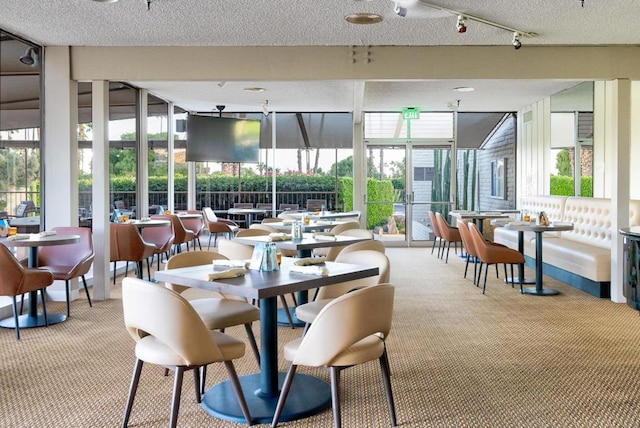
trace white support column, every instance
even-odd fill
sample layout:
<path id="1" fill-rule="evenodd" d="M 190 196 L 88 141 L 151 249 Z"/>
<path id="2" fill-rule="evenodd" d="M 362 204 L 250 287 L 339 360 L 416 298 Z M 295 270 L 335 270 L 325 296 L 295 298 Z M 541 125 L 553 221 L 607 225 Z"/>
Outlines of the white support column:
<path id="1" fill-rule="evenodd" d="M 367 177 L 365 165 L 365 154 L 363 132 L 363 126 L 361 118 L 354 119 L 353 130 L 353 209 L 361 212 L 360 222 L 362 227 L 366 227 L 367 221 L 366 217 L 367 209 L 365 202 Z"/>
<path id="2" fill-rule="evenodd" d="M 138 105 L 137 136 L 138 143 L 136 148 L 137 156 L 137 172 L 136 195 L 136 214 L 137 218 L 147 217 L 149 212 L 148 173 L 148 104 L 148 91 L 143 89 L 139 91 Z"/>
<path id="3" fill-rule="evenodd" d="M 168 102 L 168 109 L 167 123 L 168 148 L 167 152 L 168 158 L 168 173 L 167 208 L 171 209 L 174 205 L 174 201 L 175 181 L 174 177 L 175 165 L 174 153 L 175 147 L 175 128 L 174 107 L 174 103 Z"/>
<path id="4" fill-rule="evenodd" d="M 92 121 L 93 125 L 92 170 L 93 179 L 92 192 L 92 220 L 95 255 L 93 266 L 93 300 L 104 300 L 110 298 L 111 285 L 109 268 L 110 252 L 109 215 L 110 209 L 109 186 L 109 137 L 108 133 L 109 113 L 109 81 L 92 81 Z"/>
<path id="5" fill-rule="evenodd" d="M 77 82 L 71 80 L 70 67 L 70 50 L 68 46 L 45 47 L 44 64 L 46 71 L 44 75 L 44 135 L 42 149 L 42 194 L 41 213 L 45 230 L 49 230 L 56 226 L 78 226 L 78 210 L 77 117 Z M 47 293 L 52 300 L 66 300 L 65 285 L 64 281 L 56 281 L 53 286 L 47 288 Z M 77 279 L 71 283 L 71 298 L 77 297 Z"/>
<path id="6" fill-rule="evenodd" d="M 611 178 L 612 241 L 611 246 L 611 301 L 622 303 L 626 301 L 623 292 L 624 286 L 623 263 L 624 258 L 623 249 L 623 240 L 618 232 L 619 228 L 629 227 L 630 168 L 631 144 L 631 82 L 627 79 L 618 79 L 613 82 L 613 116 L 615 124 L 612 128 L 613 137 L 612 142 L 613 161 L 615 165 Z"/>
<path id="7" fill-rule="evenodd" d="M 188 178 L 187 187 L 187 209 L 195 209 L 196 189 L 196 179 L 197 181 L 196 172 L 196 162 L 187 162 L 187 180 Z M 172 210 L 173 213 L 173 207 Z"/>
<path id="8" fill-rule="evenodd" d="M 43 185 L 47 187 L 44 193 L 43 214 L 45 218 L 45 229 L 57 226 L 78 225 L 78 204 L 77 125 L 77 82 L 70 80 L 70 47 L 60 46 L 55 47 L 47 47 L 45 51 L 44 100 L 45 125 L 43 155 Z"/>

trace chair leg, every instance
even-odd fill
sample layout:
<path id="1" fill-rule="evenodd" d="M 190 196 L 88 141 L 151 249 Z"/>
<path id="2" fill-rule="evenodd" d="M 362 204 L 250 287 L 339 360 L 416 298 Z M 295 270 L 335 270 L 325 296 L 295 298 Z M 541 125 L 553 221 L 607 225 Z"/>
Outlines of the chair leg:
<path id="1" fill-rule="evenodd" d="M 253 424 L 248 406 L 243 392 L 240 383 L 238 376 L 232 361 L 225 361 L 225 366 L 229 375 L 230 380 L 238 400 L 238 403 L 246 420 L 249 426 Z"/>
<path id="2" fill-rule="evenodd" d="M 249 342 L 255 357 L 258 364 L 259 367 L 260 365 L 260 354 L 257 345 L 254 333 L 253 332 L 251 323 L 246 323 L 248 324 L 244 324 L 247 334 Z"/>
<path id="3" fill-rule="evenodd" d="M 177 428 L 177 421 L 179 410 L 183 378 L 185 367 L 183 366 L 177 366 L 175 370 L 174 386 L 173 390 L 170 422 L 169 424 L 170 428 Z"/>
<path id="4" fill-rule="evenodd" d="M 284 296 L 285 295 L 280 295 L 281 302 L 283 307 L 283 309 L 287 318 L 291 328 L 295 330 L 295 327 L 293 323 L 293 321 L 288 305 Z"/>
<path id="5" fill-rule="evenodd" d="M 194 376 L 194 380 L 196 399 L 197 403 L 201 403 L 201 389 L 202 385 L 201 380 L 201 376 L 200 367 L 198 367 L 193 369 Z"/>
<path id="6" fill-rule="evenodd" d="M 81 277 L 82 279 L 84 288 L 89 305 L 92 307 L 92 302 L 89 293 L 87 285 L 85 276 L 83 274 Z"/>
<path id="7" fill-rule="evenodd" d="M 334 428 L 341 428 L 340 394 L 339 388 L 340 380 L 340 368 L 331 365 L 330 369 L 331 389 L 332 405 L 334 421 Z"/>
<path id="8" fill-rule="evenodd" d="M 506 264 L 503 264 L 504 272 L 504 277 L 506 281 L 507 278 L 507 268 Z"/>
<path id="9" fill-rule="evenodd" d="M 432 247 L 431 254 L 433 254 L 436 244 L 436 242 L 438 238 L 436 237 L 435 236 L 433 242 Z"/>
<path id="10" fill-rule="evenodd" d="M 209 252 L 210 248 L 212 235 L 211 233 L 209 234 L 208 245 L 207 249 Z M 214 241 L 214 245 L 215 247 L 215 243 Z"/>
<path id="11" fill-rule="evenodd" d="M 276 428 L 278 420 L 281 414 L 289 392 L 291 387 L 292 382 L 296 372 L 297 366 L 293 364 L 291 364 L 284 381 L 274 414 L 271 426 L 271 428 Z"/>
<path id="12" fill-rule="evenodd" d="M 484 279 L 483 290 L 483 294 L 485 294 L 487 278 L 487 274 L 489 269 L 489 264 L 487 264 L 485 271 Z"/>
<path id="13" fill-rule="evenodd" d="M 396 428 L 397 424 L 395 405 L 392 392 L 392 388 L 390 378 L 390 368 L 387 351 L 386 352 L 386 345 L 384 351 L 379 359 L 385 391 L 390 414 L 391 426 Z"/>
<path id="14" fill-rule="evenodd" d="M 116 282 L 116 263 L 114 260 L 113 265 L 114 269 L 112 270 L 114 270 L 113 279 L 113 283 L 115 286 Z"/>
<path id="15" fill-rule="evenodd" d="M 18 318 L 17 303 L 16 296 L 12 296 L 13 298 L 13 311 L 15 326 L 16 340 L 20 340 L 19 320 Z"/>
<path id="16" fill-rule="evenodd" d="M 203 395 L 205 391 L 206 382 L 207 366 L 208 365 L 205 365 L 200 367 L 200 372 L 201 370 L 200 377 L 200 394 Z"/>
<path id="17" fill-rule="evenodd" d="M 43 289 L 40 289 L 42 303 L 42 307 L 43 315 L 45 322 L 45 327 L 48 327 L 48 321 L 46 307 L 46 303 L 45 288 L 41 288 Z M 37 292 L 36 294 L 36 300 L 37 298 Z"/>
<path id="18" fill-rule="evenodd" d="M 70 285 L 69 280 L 65 280 L 66 303 L 67 315 L 68 318 L 70 315 Z"/>
<path id="19" fill-rule="evenodd" d="M 450 240 L 447 244 L 447 249 L 445 263 L 448 263 L 448 258 L 451 244 Z"/>
<path id="20" fill-rule="evenodd" d="M 511 283 L 513 289 L 514 287 L 514 269 L 513 264 L 510 264 L 511 278 Z M 506 270 L 506 264 L 505 266 L 505 272 Z M 506 271 L 505 273 L 505 278 L 506 276 Z"/>
<path id="21" fill-rule="evenodd" d="M 201 252 L 202 250 L 202 248 L 201 243 L 199 237 L 197 237 L 196 240 L 197 240 L 198 246 L 200 250 Z M 195 242 L 194 244 L 194 251 L 195 249 Z"/>
<path id="22" fill-rule="evenodd" d="M 125 411 L 122 424 L 122 428 L 126 428 L 127 427 L 132 408 L 138 385 L 143 364 L 143 361 L 139 359 L 136 359 L 128 396 L 126 404 Z"/>
<path id="23" fill-rule="evenodd" d="M 476 284 L 477 287 L 479 287 L 479 283 L 482 276 L 483 267 L 483 263 L 481 261 L 480 263 Z"/>
<path id="24" fill-rule="evenodd" d="M 470 258 L 469 254 L 467 252 L 466 259 L 464 274 L 464 277 L 466 280 L 467 274 Z"/>

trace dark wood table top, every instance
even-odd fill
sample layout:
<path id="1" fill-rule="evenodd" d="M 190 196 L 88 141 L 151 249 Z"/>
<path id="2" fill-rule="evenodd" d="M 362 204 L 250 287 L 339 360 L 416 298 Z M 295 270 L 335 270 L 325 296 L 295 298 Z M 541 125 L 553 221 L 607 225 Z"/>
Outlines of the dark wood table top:
<path id="1" fill-rule="evenodd" d="M 252 299 L 262 299 L 310 289 L 366 277 L 378 274 L 378 266 L 368 266 L 331 262 L 326 262 L 325 265 L 329 271 L 329 275 L 324 276 L 294 272 L 289 272 L 288 267 L 295 261 L 291 258 L 283 258 L 281 270 L 272 272 L 265 272 L 253 270 L 248 270 L 244 276 L 234 278 L 209 281 L 207 275 L 215 270 L 213 265 L 209 264 L 201 266 L 164 270 L 155 272 L 155 279 L 161 281 L 236 295 Z"/>

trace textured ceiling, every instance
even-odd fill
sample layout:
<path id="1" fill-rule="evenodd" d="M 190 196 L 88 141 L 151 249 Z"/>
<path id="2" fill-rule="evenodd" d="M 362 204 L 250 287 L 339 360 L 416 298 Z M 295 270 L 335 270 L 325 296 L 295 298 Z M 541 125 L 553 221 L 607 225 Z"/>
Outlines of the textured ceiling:
<path id="1" fill-rule="evenodd" d="M 460 34 L 455 30 L 456 16 L 450 12 L 435 9 L 418 0 L 398 1 L 399 5 L 407 8 L 407 17 L 394 14 L 394 2 L 390 0 L 272 0 L 266 1 L 232 0 L 152 0 L 149 11 L 145 0 L 121 0 L 115 3 L 102 3 L 90 0 L 0 0 L 0 28 L 44 46 L 59 45 L 84 46 L 284 46 L 307 45 L 333 46 L 368 45 L 418 46 L 441 45 L 510 45 L 513 33 L 468 19 L 468 32 Z M 585 0 L 583 8 L 579 0 L 439 0 L 432 3 L 524 32 L 537 33 L 535 37 L 522 39 L 524 47 L 531 45 L 595 45 L 640 44 L 640 31 L 636 31 L 640 5 L 638 0 Z M 216 105 L 223 104 L 233 111 L 261 111 L 261 99 L 278 99 L 269 106 L 278 111 L 353 111 L 356 83 L 348 81 L 302 82 L 227 82 L 222 88 L 216 82 L 154 81 L 129 81 L 133 84 L 191 111 L 212 111 Z M 424 110 L 444 110 L 460 99 L 460 111 L 513 111 L 579 83 L 575 81 L 485 80 L 365 82 L 363 103 L 359 108 L 372 111 L 396 111 L 404 106 L 418 105 Z M 346 23 L 344 16 L 357 12 L 378 13 L 384 18 L 376 25 L 354 25 Z M 267 87 L 269 96 L 245 93 L 242 89 L 249 86 Z M 457 86 L 473 86 L 477 91 L 470 93 L 453 93 L 451 89 Z M 2 63 L 3 73 L 8 68 Z"/>

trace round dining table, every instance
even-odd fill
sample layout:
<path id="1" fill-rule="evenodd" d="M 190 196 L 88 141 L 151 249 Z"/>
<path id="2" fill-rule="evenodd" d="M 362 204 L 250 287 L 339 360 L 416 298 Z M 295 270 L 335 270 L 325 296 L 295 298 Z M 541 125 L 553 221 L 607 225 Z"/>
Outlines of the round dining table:
<path id="1" fill-rule="evenodd" d="M 16 240 L 10 240 L 7 238 L 0 238 L 0 243 L 8 247 L 25 247 L 29 248 L 28 259 L 28 267 L 33 268 L 38 268 L 38 248 L 44 246 L 52 246 L 72 244 L 76 243 L 80 241 L 80 235 L 54 235 L 40 236 L 40 234 L 29 234 L 29 238 Z M 28 328 L 45 326 L 44 314 L 37 313 L 37 292 L 29 292 L 29 301 L 27 314 L 18 316 L 18 324 L 20 328 Z M 47 313 L 47 324 L 54 324 L 62 322 L 66 320 L 66 315 L 58 313 Z M 0 327 L 15 329 L 15 323 L 14 318 L 8 318 L 0 322 Z"/>

